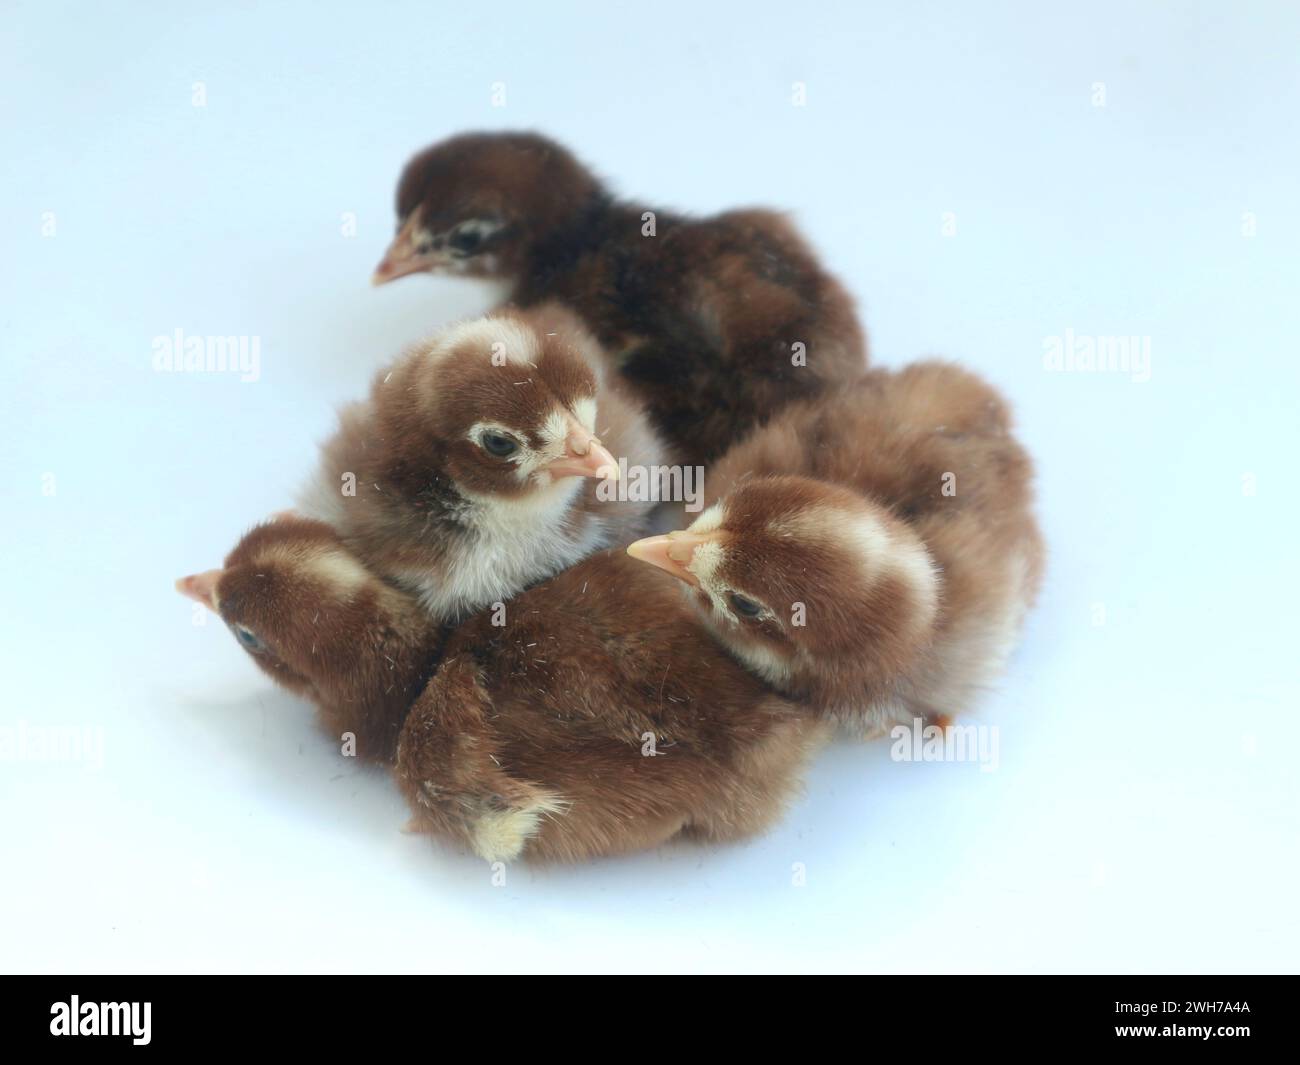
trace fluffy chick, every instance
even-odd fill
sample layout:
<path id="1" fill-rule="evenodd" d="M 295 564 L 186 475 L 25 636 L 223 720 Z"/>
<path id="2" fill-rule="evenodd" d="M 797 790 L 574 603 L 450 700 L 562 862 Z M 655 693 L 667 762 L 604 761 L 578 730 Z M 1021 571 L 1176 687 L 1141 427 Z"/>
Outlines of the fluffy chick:
<path id="1" fill-rule="evenodd" d="M 652 847 L 679 835 L 715 840 L 736 839 L 763 830 L 780 815 L 811 753 L 827 740 L 825 727 L 798 705 L 776 695 L 719 649 L 679 594 L 619 550 L 597 555 L 508 603 L 503 627 L 488 611 L 459 628 L 448 642 L 442 666 L 412 710 L 400 740 L 397 774 L 422 826 L 435 833 L 464 839 L 485 859 L 573 860 Z"/>
<path id="2" fill-rule="evenodd" d="M 511 298 L 522 307 L 557 298 L 581 314 L 632 384 L 682 462 L 704 463 L 786 404 L 858 375 L 866 363 L 866 345 L 850 298 L 784 216 L 765 210 L 737 210 L 702 219 L 615 201 L 593 174 L 558 143 L 530 133 L 478 133 L 455 136 L 418 153 L 407 165 L 397 187 L 398 232 L 373 278 L 377 284 L 420 271 L 500 279 L 511 285 Z"/>
<path id="3" fill-rule="evenodd" d="M 217 612 L 255 663 L 277 683 L 315 702 L 326 730 L 337 737 L 349 731 L 355 736 L 358 757 L 391 765 L 395 757 L 398 737 L 411 705 L 420 693 L 433 666 L 443 631 L 409 596 L 374 576 L 346 549 L 337 533 L 324 523 L 287 516 L 252 529 L 227 556 L 223 567 L 177 580 L 177 590 Z"/>
<path id="4" fill-rule="evenodd" d="M 1031 461 L 1010 432 L 1009 412 L 996 392 L 976 376 L 949 364 L 924 362 L 899 372 L 874 371 L 848 390 L 789 409 L 718 462 L 707 486 L 711 504 L 687 530 L 637 542 L 628 551 L 691 585 L 691 597 L 727 649 L 781 692 L 814 704 L 835 719 L 871 732 L 898 720 L 942 721 L 966 709 L 1003 666 L 1040 582 L 1044 547 L 1032 512 Z"/>
<path id="5" fill-rule="evenodd" d="M 360 749 L 391 762 L 397 728 L 405 718 L 396 752 L 396 776 L 415 813 L 413 827 L 466 844 L 485 860 L 574 860 L 653 847 L 678 835 L 711 840 L 733 840 L 765 829 L 778 817 L 794 791 L 808 757 L 826 740 L 826 729 L 806 709 L 773 693 L 709 640 L 693 610 L 671 586 L 618 550 L 598 554 L 496 610 L 488 610 L 453 630 L 435 625 L 411 598 L 366 571 L 335 533 L 322 523 L 288 517 L 251 531 L 231 554 L 224 569 L 181 580 L 177 587 L 217 610 L 258 665 L 278 682 L 317 701 L 329 730 L 357 732 Z"/>
<path id="6" fill-rule="evenodd" d="M 553 304 L 527 311 L 506 310 L 455 326 L 377 374 L 369 399 L 341 411 L 339 432 L 323 446 L 323 464 L 300 502 L 306 515 L 330 522 L 368 566 L 416 594 L 434 618 L 454 619 L 501 600 L 606 546 L 625 543 L 640 533 L 654 503 L 617 499 L 618 460 L 655 466 L 664 461 L 663 447 L 637 405 L 616 385 L 604 384 L 598 347 L 573 314 Z"/>

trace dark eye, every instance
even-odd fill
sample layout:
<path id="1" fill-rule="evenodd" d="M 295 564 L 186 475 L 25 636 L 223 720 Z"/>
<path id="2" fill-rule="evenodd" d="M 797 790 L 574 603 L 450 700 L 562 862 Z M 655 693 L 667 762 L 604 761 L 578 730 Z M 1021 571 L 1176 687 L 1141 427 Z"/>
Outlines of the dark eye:
<path id="1" fill-rule="evenodd" d="M 259 638 L 248 628 L 239 624 L 233 624 L 231 628 L 239 642 L 248 650 L 255 653 L 259 653 L 265 650 L 265 646 Z"/>
<path id="2" fill-rule="evenodd" d="M 484 232 L 476 227 L 462 227 L 453 231 L 448 238 L 448 246 L 455 251 L 467 254 L 475 252 L 483 242 Z"/>
<path id="3" fill-rule="evenodd" d="M 763 612 L 763 607 L 758 602 L 732 591 L 729 595 L 729 600 L 732 607 L 740 616 L 751 618 L 756 617 Z"/>
<path id="4" fill-rule="evenodd" d="M 510 437 L 503 434 L 489 432 L 483 434 L 480 440 L 481 446 L 492 455 L 496 457 L 507 457 L 515 453 L 519 447 L 518 443 Z"/>

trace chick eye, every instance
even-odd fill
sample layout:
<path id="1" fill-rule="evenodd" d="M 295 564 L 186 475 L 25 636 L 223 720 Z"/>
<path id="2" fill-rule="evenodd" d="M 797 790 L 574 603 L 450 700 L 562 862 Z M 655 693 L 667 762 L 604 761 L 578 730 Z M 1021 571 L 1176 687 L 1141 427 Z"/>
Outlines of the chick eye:
<path id="1" fill-rule="evenodd" d="M 489 432 L 482 435 L 480 439 L 481 446 L 491 455 L 502 458 L 512 456 L 519 448 L 519 444 L 510 437 L 503 434 Z"/>
<path id="2" fill-rule="evenodd" d="M 756 617 L 764 611 L 761 604 L 738 593 L 732 591 L 729 595 L 729 602 L 736 613 L 744 617 L 751 618 Z"/>
<path id="3" fill-rule="evenodd" d="M 449 236 L 447 242 L 450 248 L 455 251 L 466 254 L 470 254 L 476 251 L 482 243 L 484 238 L 484 232 L 477 227 L 468 226 L 455 229 Z"/>
<path id="4" fill-rule="evenodd" d="M 255 653 L 259 653 L 265 650 L 265 644 L 248 628 L 239 624 L 232 624 L 232 629 L 240 643 L 248 650 Z"/>

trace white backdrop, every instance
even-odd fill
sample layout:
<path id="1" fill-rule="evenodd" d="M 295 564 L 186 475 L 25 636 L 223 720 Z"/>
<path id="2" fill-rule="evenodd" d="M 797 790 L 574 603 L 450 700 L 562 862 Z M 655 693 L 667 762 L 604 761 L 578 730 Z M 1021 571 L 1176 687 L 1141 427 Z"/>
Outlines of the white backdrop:
<path id="1" fill-rule="evenodd" d="M 6 970 L 840 969 L 891 970 L 1295 970 L 1297 955 L 1296 397 L 1300 19 L 1289 5 L 1099 2 L 1048 13 L 1040 4 L 748 4 L 730 15 L 701 4 L 373 4 L 223 5 L 182 16 L 172 4 L 73 5 L 8 3 L 0 62 L 4 171 L 0 187 L 4 657 L 0 967 Z M 473 858 L 399 832 L 404 804 L 387 777 L 342 762 L 303 704 L 274 690 L 219 624 L 196 625 L 171 580 L 218 563 L 246 526 L 289 502 L 340 402 L 359 394 L 375 366 L 442 321 L 489 307 L 494 293 L 473 282 L 414 278 L 374 291 L 367 280 L 391 233 L 394 179 L 410 152 L 453 131 L 533 127 L 561 139 L 637 202 L 702 212 L 751 203 L 788 207 L 857 297 L 881 365 L 939 353 L 965 361 L 1008 391 L 1040 468 L 1041 514 L 1051 549 L 1049 580 L 1009 674 L 978 712 L 1000 734 L 999 768 L 891 763 L 887 745 L 835 747 L 811 769 L 805 797 L 772 834 L 744 846 L 687 847 L 566 869 L 512 868 L 503 887 Z M 154 372 L 153 341 L 175 332 L 258 337 L 259 377 Z M 1149 343 L 1150 373 L 1048 371 L 1044 353 L 1068 333 Z M 103 742 L 77 759 L 41 759 L 30 739 L 50 725 L 88 729 Z"/>

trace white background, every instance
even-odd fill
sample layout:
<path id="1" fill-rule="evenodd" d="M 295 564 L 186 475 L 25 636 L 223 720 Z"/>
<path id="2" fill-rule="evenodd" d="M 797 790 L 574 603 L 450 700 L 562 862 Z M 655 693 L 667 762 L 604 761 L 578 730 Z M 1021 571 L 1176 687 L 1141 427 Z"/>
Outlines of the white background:
<path id="1" fill-rule="evenodd" d="M 1076 5 L 748 3 L 726 14 L 707 5 L 476 3 L 224 5 L 182 16 L 172 4 L 68 5 L 7 3 L 0 66 L 3 151 L 0 355 L 4 728 L 67 725 L 103 729 L 103 762 L 1 762 L 0 968 L 7 970 L 1295 970 L 1297 960 L 1296 390 L 1300 20 L 1290 5 L 1105 2 Z M 1001 731 L 1000 767 L 893 764 L 886 745 L 834 747 L 809 772 L 805 797 L 770 835 L 742 846 L 688 846 L 567 869 L 514 867 L 496 888 L 484 863 L 400 831 L 404 803 L 384 774 L 342 762 L 303 704 L 274 690 L 218 623 L 196 626 L 172 579 L 217 564 L 247 526 L 289 502 L 340 402 L 361 393 L 373 368 L 446 319 L 488 308 L 494 293 L 474 282 L 413 278 L 373 291 L 366 282 L 391 233 L 394 179 L 410 152 L 453 131 L 532 127 L 562 139 L 634 202 L 704 213 L 748 203 L 788 208 L 857 297 L 880 365 L 937 353 L 964 360 L 1008 391 L 1040 470 L 1041 515 L 1052 553 L 1048 583 L 1011 670 L 978 714 Z M 153 372 L 152 340 L 175 331 L 260 337 L 261 378 Z M 1151 376 L 1046 372 L 1044 344 L 1066 333 L 1150 337 Z M 807 83 L 807 106 L 791 106 L 792 83 Z M 505 83 L 506 107 L 490 106 L 493 82 Z"/>

